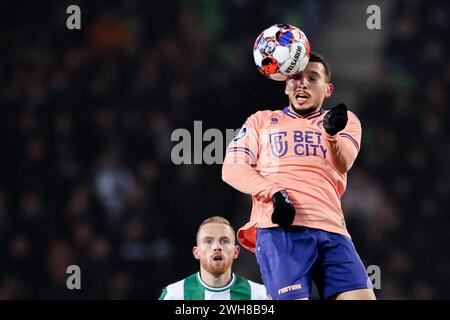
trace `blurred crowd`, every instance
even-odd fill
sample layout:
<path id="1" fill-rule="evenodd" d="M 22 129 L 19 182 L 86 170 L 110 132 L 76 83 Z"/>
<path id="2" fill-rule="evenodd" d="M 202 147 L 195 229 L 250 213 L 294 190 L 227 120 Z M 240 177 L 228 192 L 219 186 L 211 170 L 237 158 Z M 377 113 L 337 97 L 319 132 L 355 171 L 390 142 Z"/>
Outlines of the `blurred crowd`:
<path id="1" fill-rule="evenodd" d="M 371 75 L 369 83 L 362 86 L 359 101 L 359 116 L 363 125 L 363 147 L 356 166 L 349 174 L 348 192 L 343 199 L 348 224 L 363 259 L 369 265 L 379 265 L 381 269 L 381 290 L 377 291 L 379 298 L 402 299 L 448 299 L 450 294 L 450 251 L 448 246 L 450 236 L 447 230 L 450 223 L 449 207 L 450 181 L 450 145 L 446 138 L 450 131 L 448 116 L 450 77 L 449 42 L 447 37 L 450 21 L 450 4 L 444 1 L 397 1 L 389 18 L 393 21 L 384 49 L 384 68 L 377 74 Z"/>
<path id="2" fill-rule="evenodd" d="M 259 109 L 284 107 L 283 83 L 266 80 L 254 68 L 251 51 L 255 36 L 267 26 L 282 21 L 294 22 L 304 16 L 303 27 L 310 37 L 320 32 L 317 24 L 329 14 L 323 1 L 287 2 L 268 1 L 262 5 L 252 0 L 100 1 L 78 1 L 82 14 L 82 30 L 67 30 L 66 24 L 68 1 L 26 2 L 0 2 L 2 48 L 0 55 L 0 299 L 156 299 L 164 286 L 197 271 L 198 265 L 191 253 L 197 226 L 205 217 L 224 214 L 237 227 L 247 220 L 251 204 L 250 199 L 221 182 L 221 165 L 174 165 L 171 161 L 171 133 L 177 127 L 193 131 L 193 120 L 203 120 L 203 128 L 239 128 L 246 117 Z M 376 291 L 380 299 L 419 299 L 448 298 L 450 294 L 449 210 L 450 180 L 450 144 L 445 138 L 449 132 L 447 108 L 449 104 L 450 65 L 448 58 L 449 4 L 445 1 L 415 1 L 395 1 L 393 15 L 385 18 L 395 22 L 385 44 L 384 68 L 367 77 L 367 83 L 361 84 L 357 113 L 363 125 L 363 139 L 361 152 L 349 176 L 348 190 L 343 199 L 348 228 L 365 265 L 378 265 L 381 270 L 381 289 Z M 255 260 L 246 254 L 235 264 L 240 274 L 260 282 Z M 73 264 L 81 266 L 82 290 L 68 290 L 66 267 Z"/>

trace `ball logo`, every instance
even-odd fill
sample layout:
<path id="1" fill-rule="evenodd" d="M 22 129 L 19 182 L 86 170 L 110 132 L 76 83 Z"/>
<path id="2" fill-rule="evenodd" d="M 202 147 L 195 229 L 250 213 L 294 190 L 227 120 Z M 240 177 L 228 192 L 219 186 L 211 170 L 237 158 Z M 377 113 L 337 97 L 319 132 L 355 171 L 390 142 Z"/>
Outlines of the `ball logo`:
<path id="1" fill-rule="evenodd" d="M 237 141 L 242 138 L 246 135 L 247 130 L 244 126 L 244 128 L 242 128 L 240 132 L 234 137 L 233 141 Z"/>
<path id="2" fill-rule="evenodd" d="M 302 47 L 301 46 L 297 46 L 296 52 L 294 56 L 293 60 L 290 65 L 286 70 L 287 73 L 292 71 L 296 64 L 299 58 L 302 51 Z"/>

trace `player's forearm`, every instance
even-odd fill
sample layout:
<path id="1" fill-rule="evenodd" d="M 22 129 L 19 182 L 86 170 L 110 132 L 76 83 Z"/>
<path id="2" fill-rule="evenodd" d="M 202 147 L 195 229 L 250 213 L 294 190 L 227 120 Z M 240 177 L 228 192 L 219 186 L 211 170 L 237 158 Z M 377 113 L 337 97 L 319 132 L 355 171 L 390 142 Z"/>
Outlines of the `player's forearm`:
<path id="1" fill-rule="evenodd" d="M 227 183 L 236 189 L 244 193 L 263 198 L 270 199 L 274 193 L 285 188 L 261 176 L 251 165 L 244 163 L 229 162 L 223 164 L 222 171 L 222 179 Z"/>
<path id="2" fill-rule="evenodd" d="M 338 170 L 339 173 L 343 174 L 349 171 L 353 164 L 356 158 L 358 153 L 357 149 L 352 141 L 343 137 L 338 134 L 334 136 L 329 135 L 325 133 L 325 139 L 329 146 L 329 158 L 334 167 Z"/>

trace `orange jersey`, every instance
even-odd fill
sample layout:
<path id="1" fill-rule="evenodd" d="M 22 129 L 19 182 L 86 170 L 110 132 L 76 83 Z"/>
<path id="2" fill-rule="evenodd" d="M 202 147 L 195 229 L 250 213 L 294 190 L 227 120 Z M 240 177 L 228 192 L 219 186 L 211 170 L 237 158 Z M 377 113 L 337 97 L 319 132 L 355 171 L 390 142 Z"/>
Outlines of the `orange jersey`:
<path id="1" fill-rule="evenodd" d="M 256 228 L 265 228 L 277 226 L 271 222 L 273 207 L 271 199 L 273 194 L 282 189 L 286 190 L 296 210 L 296 214 L 293 225 L 310 227 L 341 234 L 350 237 L 346 228 L 340 200 L 346 188 L 347 174 L 359 152 L 362 132 L 360 121 L 352 112 L 348 111 L 348 122 L 344 130 L 333 136 L 326 133 L 322 124 L 326 111 L 321 109 L 306 116 L 298 115 L 287 108 L 283 110 L 271 111 L 259 111 L 248 118 L 241 130 L 228 146 L 222 172 L 223 180 L 238 190 L 252 195 L 253 204 L 250 221 L 238 230 L 238 237 L 240 244 L 254 252 L 256 239 Z"/>

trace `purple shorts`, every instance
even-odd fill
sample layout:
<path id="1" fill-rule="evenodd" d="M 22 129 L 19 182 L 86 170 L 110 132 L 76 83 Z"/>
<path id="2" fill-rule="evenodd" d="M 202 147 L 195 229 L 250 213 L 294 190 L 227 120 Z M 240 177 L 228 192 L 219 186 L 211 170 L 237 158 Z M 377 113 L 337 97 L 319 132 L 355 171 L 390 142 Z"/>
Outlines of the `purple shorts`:
<path id="1" fill-rule="evenodd" d="M 312 280 L 314 281 L 322 299 L 327 299 L 343 292 L 360 289 L 373 288 L 365 268 L 350 239 L 342 235 L 312 228 L 297 226 L 291 226 L 286 228 L 258 228 L 257 232 L 256 253 L 256 258 L 261 272 L 262 278 L 268 292 L 274 300 L 289 300 L 310 297 L 312 289 Z"/>

